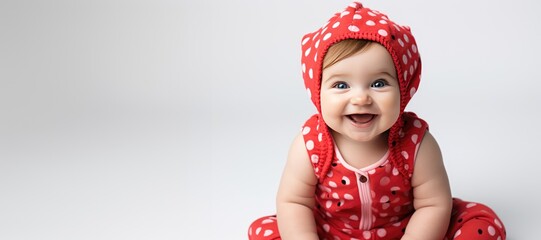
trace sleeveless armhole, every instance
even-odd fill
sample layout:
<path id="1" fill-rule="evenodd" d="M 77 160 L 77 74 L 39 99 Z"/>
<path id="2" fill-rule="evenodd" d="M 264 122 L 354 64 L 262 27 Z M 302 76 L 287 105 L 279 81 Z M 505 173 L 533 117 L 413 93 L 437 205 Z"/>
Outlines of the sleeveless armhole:
<path id="1" fill-rule="evenodd" d="M 328 156 L 334 153 L 328 153 L 328 149 L 324 145 L 323 137 L 325 139 L 325 134 L 320 127 L 320 119 L 318 114 L 314 114 L 313 116 L 308 119 L 305 123 L 302 128 L 302 132 L 305 145 L 312 166 L 315 174 L 319 181 L 323 181 L 322 176 L 322 172 L 326 171 L 326 164 Z"/>
<path id="2" fill-rule="evenodd" d="M 413 169 L 415 165 L 415 160 L 417 156 L 418 151 L 421 144 L 426 131 L 428 131 L 428 124 L 424 120 L 420 118 L 415 114 L 411 112 L 405 112 L 403 116 L 404 121 L 404 125 L 400 133 L 401 143 L 401 154 L 405 161 L 404 167 L 408 172 L 410 176 L 413 174 Z"/>

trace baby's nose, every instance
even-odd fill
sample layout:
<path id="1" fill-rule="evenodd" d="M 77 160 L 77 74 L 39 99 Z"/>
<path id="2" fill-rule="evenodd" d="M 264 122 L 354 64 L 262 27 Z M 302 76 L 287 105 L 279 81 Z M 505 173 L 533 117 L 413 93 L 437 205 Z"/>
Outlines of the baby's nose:
<path id="1" fill-rule="evenodd" d="M 360 95 L 352 97 L 350 100 L 350 103 L 356 105 L 362 105 L 371 104 L 372 102 L 372 101 L 371 97 L 367 94 L 360 94 Z"/>

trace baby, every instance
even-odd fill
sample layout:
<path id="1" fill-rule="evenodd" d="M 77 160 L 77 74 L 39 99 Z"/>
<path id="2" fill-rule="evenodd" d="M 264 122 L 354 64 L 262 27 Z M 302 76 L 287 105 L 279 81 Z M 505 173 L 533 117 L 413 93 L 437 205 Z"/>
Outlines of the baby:
<path id="1" fill-rule="evenodd" d="M 302 67 L 304 82 L 318 113 L 309 118 L 298 135 L 292 143 L 277 195 L 277 215 L 264 217 L 253 222 L 248 231 L 249 239 L 421 239 L 425 240 L 454 239 L 505 239 L 506 233 L 503 224 L 492 210 L 484 205 L 452 198 L 449 183 L 438 144 L 428 129 L 427 123 L 415 114 L 404 110 L 407 104 L 418 89 L 421 75 L 421 60 L 416 42 L 408 27 L 399 25 L 380 12 L 365 7 L 360 3 L 352 3 L 343 12 L 335 14 L 324 27 L 304 36 L 302 40 Z"/>

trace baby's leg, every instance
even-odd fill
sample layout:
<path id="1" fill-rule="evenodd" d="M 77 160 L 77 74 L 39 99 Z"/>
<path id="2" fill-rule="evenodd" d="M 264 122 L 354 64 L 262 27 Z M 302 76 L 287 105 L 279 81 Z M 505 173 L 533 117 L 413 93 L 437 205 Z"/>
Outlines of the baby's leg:
<path id="1" fill-rule="evenodd" d="M 280 240 L 281 238 L 279 234 L 276 216 L 267 216 L 258 219 L 252 223 L 248 231 L 249 240 Z"/>
<path id="2" fill-rule="evenodd" d="M 487 240 L 491 239 L 498 240 L 506 240 L 506 235 L 505 228 L 502 223 L 493 210 L 483 204 L 463 201 L 459 199 L 453 199 L 453 211 L 449 229 L 447 235 L 447 239 L 468 240 L 474 239 Z"/>

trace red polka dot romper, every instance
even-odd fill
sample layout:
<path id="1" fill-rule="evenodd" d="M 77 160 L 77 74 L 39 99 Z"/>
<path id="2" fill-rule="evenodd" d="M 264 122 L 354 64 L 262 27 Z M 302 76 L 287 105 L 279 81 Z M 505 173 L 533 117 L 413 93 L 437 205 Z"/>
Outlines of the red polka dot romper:
<path id="1" fill-rule="evenodd" d="M 411 182 L 417 150 L 428 127 L 427 123 L 410 112 L 404 112 L 405 107 L 420 85 L 421 63 L 415 40 L 408 27 L 398 25 L 380 12 L 366 8 L 360 3 L 355 2 L 349 5 L 344 11 L 337 13 L 321 28 L 304 36 L 302 42 L 302 67 L 304 83 L 312 101 L 318 110 L 303 126 L 302 132 L 309 157 L 318 180 L 315 196 L 316 204 L 314 215 L 320 239 L 400 239 L 414 211 Z M 401 96 L 400 117 L 390 130 L 388 140 L 389 150 L 379 161 L 369 166 L 359 169 L 350 166 L 341 156 L 322 117 L 319 99 L 322 61 L 327 50 L 331 45 L 345 39 L 362 39 L 377 42 L 386 48 L 392 57 L 396 68 Z M 506 235 L 503 224 L 491 209 L 481 204 L 454 199 L 450 226 L 444 239 L 505 239 Z M 248 231 L 249 239 L 280 239 L 276 216 L 267 216 L 254 221 Z"/>

